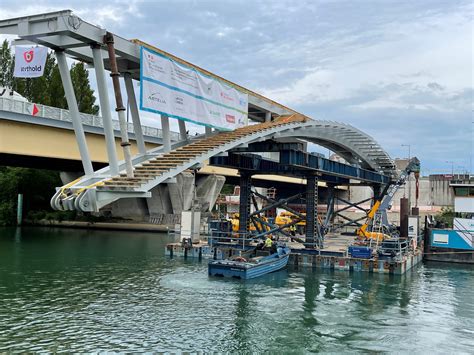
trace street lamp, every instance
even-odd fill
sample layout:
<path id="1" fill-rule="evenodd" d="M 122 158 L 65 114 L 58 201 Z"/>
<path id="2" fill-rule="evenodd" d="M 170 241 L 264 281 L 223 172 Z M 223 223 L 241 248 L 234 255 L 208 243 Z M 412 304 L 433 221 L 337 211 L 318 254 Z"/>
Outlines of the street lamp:
<path id="1" fill-rule="evenodd" d="M 453 179 L 454 177 L 454 162 L 452 161 L 446 161 L 446 163 L 451 164 L 451 173 Z"/>
<path id="2" fill-rule="evenodd" d="M 409 174 L 408 177 L 408 202 L 409 210 L 411 210 L 411 182 L 410 175 L 412 174 Z M 408 164 L 410 163 L 411 155 L 411 145 L 409 144 L 403 144 L 400 146 L 404 147 L 408 147 Z"/>

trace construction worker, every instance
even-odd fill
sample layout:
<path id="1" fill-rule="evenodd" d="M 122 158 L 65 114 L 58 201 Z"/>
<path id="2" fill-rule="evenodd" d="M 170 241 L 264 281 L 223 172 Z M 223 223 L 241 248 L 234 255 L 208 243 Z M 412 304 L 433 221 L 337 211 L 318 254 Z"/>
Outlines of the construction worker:
<path id="1" fill-rule="evenodd" d="M 296 228 L 295 224 L 293 224 L 289 226 L 289 229 L 291 236 L 295 236 L 296 234 Z"/>
<path id="2" fill-rule="evenodd" d="M 272 236 L 270 235 L 271 234 L 267 235 L 267 240 L 266 238 L 264 248 L 267 249 L 271 249 L 273 244 Z"/>

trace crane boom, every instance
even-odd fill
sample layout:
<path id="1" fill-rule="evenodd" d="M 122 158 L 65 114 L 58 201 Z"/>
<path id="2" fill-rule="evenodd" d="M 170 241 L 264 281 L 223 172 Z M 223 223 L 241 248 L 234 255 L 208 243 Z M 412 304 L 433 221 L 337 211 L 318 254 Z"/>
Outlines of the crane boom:
<path id="1" fill-rule="evenodd" d="M 409 176 L 412 172 L 416 174 L 420 172 L 420 161 L 414 156 L 409 162 L 406 168 L 401 173 L 398 179 L 394 182 L 387 185 L 380 196 L 376 197 L 375 202 L 369 212 L 368 212 L 366 221 L 357 231 L 357 235 L 362 238 L 371 239 L 377 239 L 382 240 L 390 236 L 379 231 L 368 230 L 373 223 L 376 214 L 380 215 L 382 225 L 390 229 L 386 212 L 390 207 L 394 196 L 398 189 L 405 184 Z"/>

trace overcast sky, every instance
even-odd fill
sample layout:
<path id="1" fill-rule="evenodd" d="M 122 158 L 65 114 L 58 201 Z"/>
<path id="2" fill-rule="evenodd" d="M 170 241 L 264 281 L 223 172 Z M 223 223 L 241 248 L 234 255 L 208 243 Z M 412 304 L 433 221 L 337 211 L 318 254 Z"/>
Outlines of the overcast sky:
<path id="1" fill-rule="evenodd" d="M 408 149 L 401 144 L 410 144 L 412 154 L 421 158 L 425 173 L 451 172 L 451 160 L 456 172 L 473 169 L 474 141 L 473 96 L 473 19 L 474 7 L 472 1 L 302 1 L 126 1 L 69 1 L 69 6 L 63 1 L 19 1 L 1 0 L 0 19 L 69 8 L 86 21 L 98 24 L 125 38 L 137 38 L 154 45 L 316 119 L 327 119 L 349 123 L 373 136 L 393 158 L 408 156 Z"/>

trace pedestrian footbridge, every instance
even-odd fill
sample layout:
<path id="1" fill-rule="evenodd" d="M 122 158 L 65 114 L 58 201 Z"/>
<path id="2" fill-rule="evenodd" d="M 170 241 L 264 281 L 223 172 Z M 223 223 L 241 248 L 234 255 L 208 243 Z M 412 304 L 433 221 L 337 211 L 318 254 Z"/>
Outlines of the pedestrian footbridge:
<path id="1" fill-rule="evenodd" d="M 178 214 L 197 205 L 207 205 L 207 211 L 211 208 L 224 182 L 224 177 L 207 178 L 198 182 L 194 174 L 206 164 L 227 155 L 229 160 L 242 157 L 239 167 L 241 183 L 250 186 L 243 177 L 245 168 L 244 161 L 258 144 L 277 146 L 286 151 L 297 148 L 298 158 L 286 160 L 290 156 L 273 149 L 272 161 L 264 163 L 284 175 L 307 177 L 308 196 L 317 200 L 318 177 L 328 178 L 334 183 L 350 184 L 352 179 L 380 187 L 395 176 L 395 167 L 391 158 L 373 138 L 348 124 L 321 120 L 314 120 L 270 99 L 227 80 L 139 40 L 128 40 L 108 32 L 103 28 L 84 21 L 68 10 L 0 20 L 0 33 L 19 36 L 14 43 L 21 45 L 42 45 L 50 48 L 56 55 L 68 105 L 70 112 L 58 111 L 57 125 L 69 124 L 77 144 L 74 153 L 81 159 L 84 176 L 59 187 L 50 204 L 54 209 L 96 212 L 125 201 L 120 208 L 139 209 L 146 200 L 146 215 L 151 217 L 155 214 Z M 134 80 L 140 80 L 141 52 L 144 47 L 244 93 L 248 98 L 246 110 L 248 125 L 232 131 L 211 130 L 208 126 L 204 135 L 189 138 L 185 120 L 179 120 L 179 133 L 171 132 L 168 114 L 161 114 L 161 131 L 152 132 L 142 126 L 134 89 Z M 103 118 L 85 117 L 79 112 L 66 57 L 84 61 L 94 70 Z M 105 137 L 102 149 L 107 151 L 107 166 L 98 170 L 92 165 L 90 141 L 86 141 L 86 134 L 95 129 L 101 131 Z M 113 122 L 106 75 L 108 69 L 113 75 L 122 142 L 119 148 L 116 144 Z M 346 163 L 339 163 L 304 153 L 307 143 L 315 143 L 338 154 Z M 36 114 L 21 112 L 8 112 L 18 120 L 36 121 L 46 119 L 50 108 L 36 107 Z M 124 118 L 118 77 L 124 80 L 132 121 L 128 129 Z M 129 132 L 136 147 L 127 153 Z M 125 162 L 117 153 L 122 147 L 124 152 Z M 286 167 L 278 171 L 275 165 Z M 92 120 L 92 126 L 83 121 Z M 23 110 L 31 105 L 24 103 Z M 71 121 L 62 120 L 66 115 Z M 48 144 L 54 145 L 53 137 Z"/>
<path id="2" fill-rule="evenodd" d="M 376 172 L 384 176 L 391 176 L 395 173 L 392 161 L 379 145 L 369 136 L 349 125 L 334 122 L 313 120 L 298 114 L 282 116 L 273 121 L 248 126 L 229 132 L 216 133 L 208 137 L 200 138 L 185 143 L 176 143 L 171 151 L 166 153 L 156 150 L 149 159 L 142 159 L 138 157 L 134 160 L 135 172 L 133 178 L 127 177 L 125 173 L 110 178 L 107 168 L 100 171 L 93 177 L 84 177 L 60 188 L 52 200 L 53 208 L 61 210 L 99 211 L 103 207 L 119 199 L 137 197 L 151 197 L 150 191 L 158 185 L 163 183 L 170 182 L 183 172 L 197 170 L 207 161 L 213 157 L 225 154 L 240 147 L 247 146 L 251 143 L 272 140 L 301 139 L 318 144 L 331 149 L 346 160 L 372 172 Z M 381 183 L 387 181 L 374 181 L 372 176 L 368 181 Z"/>

